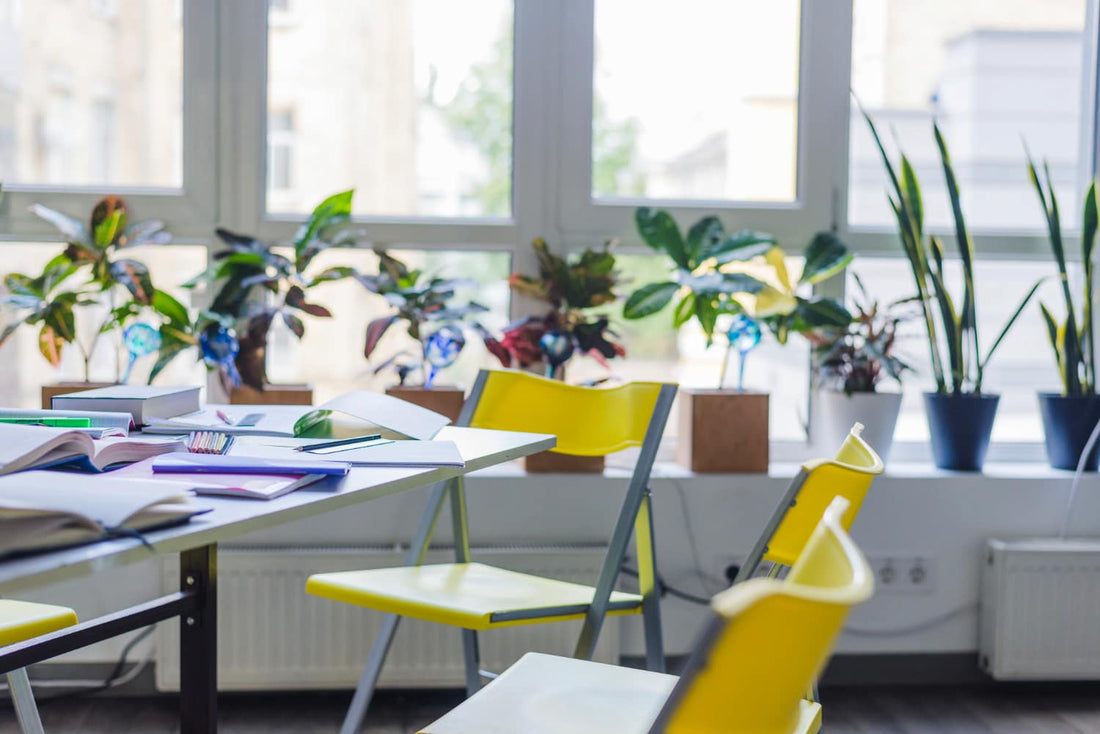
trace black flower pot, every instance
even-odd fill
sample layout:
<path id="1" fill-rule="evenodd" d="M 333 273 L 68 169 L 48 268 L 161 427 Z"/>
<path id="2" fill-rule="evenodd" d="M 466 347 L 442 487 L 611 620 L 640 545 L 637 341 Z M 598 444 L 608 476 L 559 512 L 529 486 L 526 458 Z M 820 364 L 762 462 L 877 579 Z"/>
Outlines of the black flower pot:
<path id="1" fill-rule="evenodd" d="M 925 393 L 924 397 L 930 431 L 934 462 L 937 468 L 961 471 L 981 471 L 988 448 L 993 424 L 999 400 L 999 395 L 981 394 L 961 394 Z"/>
<path id="2" fill-rule="evenodd" d="M 1046 448 L 1049 462 L 1052 467 L 1058 469 L 1075 470 L 1090 435 L 1100 418 L 1100 395 L 1065 396 L 1054 394 L 1038 394 L 1045 436 Z M 1100 454 L 1100 440 L 1091 451 L 1085 463 L 1085 471 L 1097 471 Z"/>

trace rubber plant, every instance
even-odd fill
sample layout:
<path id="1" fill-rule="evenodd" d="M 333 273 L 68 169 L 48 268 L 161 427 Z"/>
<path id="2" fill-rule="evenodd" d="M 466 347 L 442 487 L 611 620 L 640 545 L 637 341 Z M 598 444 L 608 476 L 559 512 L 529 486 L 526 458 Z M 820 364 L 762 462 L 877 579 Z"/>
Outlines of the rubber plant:
<path id="1" fill-rule="evenodd" d="M 1027 292 L 989 347 L 983 354 L 979 337 L 977 311 L 977 294 L 974 273 L 974 249 L 962 209 L 958 183 L 951 162 L 947 145 L 939 126 L 933 121 L 933 132 L 945 180 L 954 223 L 954 232 L 962 273 L 962 298 L 953 296 L 947 285 L 944 267 L 946 248 L 940 236 L 926 233 L 924 227 L 924 210 L 920 187 L 914 168 L 905 154 L 900 154 L 900 171 L 892 164 L 870 114 L 863 112 L 890 180 L 889 202 L 896 219 L 902 247 L 912 272 L 926 332 L 932 371 L 938 394 L 981 394 L 986 366 L 1042 282 L 1038 280 Z"/>
<path id="2" fill-rule="evenodd" d="M 1064 240 L 1062 234 L 1058 204 L 1052 184 L 1048 165 L 1044 161 L 1042 178 L 1028 153 L 1028 174 L 1042 205 L 1052 249 L 1057 265 L 1060 285 L 1064 301 L 1065 319 L 1059 322 L 1047 306 L 1040 302 L 1040 309 L 1050 338 L 1063 387 L 1065 396 L 1096 395 L 1096 350 L 1093 311 L 1094 289 L 1094 264 L 1092 259 L 1097 236 L 1098 216 L 1096 182 L 1090 184 L 1084 200 L 1081 242 L 1081 258 L 1084 280 L 1079 315 L 1071 290 Z"/>
<path id="3" fill-rule="evenodd" d="M 625 356 L 625 349 L 611 328 L 609 316 L 596 310 L 616 301 L 615 289 L 619 282 L 610 240 L 598 249 L 587 248 L 577 256 L 565 257 L 552 253 L 544 239 L 536 238 L 532 243 L 538 269 L 536 276 L 515 273 L 510 276 L 509 285 L 514 292 L 549 305 L 545 314 L 523 318 L 505 327 L 499 349 L 494 352 L 506 367 L 515 365 L 527 367 L 546 362 L 548 374 L 562 379 L 564 363 L 577 353 L 592 357 L 604 367 L 608 367 L 608 360 Z"/>
<path id="4" fill-rule="evenodd" d="M 304 315 L 320 318 L 332 318 L 329 308 L 309 300 L 307 294 L 320 285 L 356 276 L 355 268 L 337 265 L 315 273 L 311 267 L 317 255 L 331 247 L 352 247 L 360 241 L 363 232 L 345 226 L 350 220 L 354 190 L 347 190 L 328 197 L 318 205 L 298 228 L 290 243 L 273 242 L 219 228 L 215 232 L 226 248 L 213 254 L 210 267 L 184 285 L 190 287 L 205 285 L 217 288 L 209 309 L 190 329 L 177 329 L 183 333 L 190 331 L 191 337 L 215 330 L 227 323 L 233 324 L 239 344 L 235 366 L 241 382 L 262 392 L 267 382 L 266 351 L 269 330 L 277 318 L 298 338 L 302 338 L 305 331 Z M 173 341 L 169 348 L 184 347 L 178 341 Z M 176 319 L 172 327 L 183 327 L 184 323 Z M 288 257 L 277 250 L 288 249 Z"/>
<path id="5" fill-rule="evenodd" d="M 64 251 L 50 260 L 39 275 L 12 273 L 4 277 L 5 294 L 0 295 L 0 301 L 14 310 L 18 318 L 6 325 L 0 335 L 0 346 L 23 324 L 39 327 L 39 351 L 53 367 L 59 367 L 65 345 L 75 345 L 83 360 L 85 381 L 90 380 L 90 364 L 103 337 L 118 331 L 153 305 L 158 299 L 147 266 L 130 256 L 127 250 L 142 245 L 167 243 L 171 238 L 162 221 L 150 220 L 129 224 L 127 206 L 119 196 L 108 196 L 96 203 L 87 224 L 74 217 L 39 204 L 32 205 L 29 211 L 57 228 L 67 243 Z M 78 314 L 100 312 L 105 302 L 108 308 L 97 320 L 88 338 L 78 326 Z"/>
<path id="6" fill-rule="evenodd" d="M 817 235 L 804 250 L 805 264 L 798 278 L 793 281 L 786 266 L 786 254 L 771 234 L 746 229 L 728 233 L 717 216 L 704 216 L 683 233 L 669 212 L 642 207 L 635 211 L 635 221 L 641 239 L 650 247 L 666 256 L 670 265 L 669 279 L 637 287 L 624 304 L 624 319 L 641 319 L 660 312 L 676 299 L 672 314 L 672 327 L 679 328 L 694 318 L 700 325 L 708 347 L 712 345 L 722 314 L 743 314 L 768 328 L 781 344 L 786 342 L 789 335 L 827 326 L 847 326 L 852 316 L 835 300 L 806 293 L 808 288 L 841 272 L 852 259 L 844 244 L 830 232 Z M 719 383 L 722 387 L 736 339 L 728 338 Z"/>
<path id="7" fill-rule="evenodd" d="M 429 276 L 423 271 L 409 268 L 406 264 L 383 249 L 375 248 L 379 263 L 377 275 L 356 274 L 355 279 L 371 292 L 382 296 L 391 308 L 391 312 L 370 322 L 366 330 L 364 355 L 369 361 L 375 354 L 380 341 L 392 326 L 400 322 L 405 322 L 408 335 L 418 344 L 418 354 L 401 351 L 391 356 L 375 368 L 375 373 L 390 368 L 396 370 L 402 386 L 414 371 L 421 370 L 423 386 L 430 388 L 434 371 L 428 357 L 429 345 L 432 339 L 454 334 L 449 340 L 439 339 L 453 352 L 452 361 L 465 342 L 461 334 L 462 326 L 467 325 L 478 333 L 491 353 L 500 356 L 504 353 L 498 341 L 478 321 L 469 321 L 470 316 L 487 312 L 488 308 L 476 302 L 455 303 L 456 290 L 463 287 L 474 288 L 478 283 L 470 279 Z"/>

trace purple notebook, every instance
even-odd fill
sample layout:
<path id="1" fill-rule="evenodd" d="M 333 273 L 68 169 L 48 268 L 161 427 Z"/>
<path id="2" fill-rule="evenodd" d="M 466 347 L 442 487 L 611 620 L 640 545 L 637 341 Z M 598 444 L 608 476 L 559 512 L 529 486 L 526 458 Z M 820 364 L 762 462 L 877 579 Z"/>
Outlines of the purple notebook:
<path id="1" fill-rule="evenodd" d="M 173 473 L 261 474 L 303 475 L 308 474 L 318 474 L 342 476 L 348 473 L 351 465 L 345 462 L 287 458 L 274 459 L 233 455 L 173 453 L 160 456 L 152 464 L 152 472 Z"/>

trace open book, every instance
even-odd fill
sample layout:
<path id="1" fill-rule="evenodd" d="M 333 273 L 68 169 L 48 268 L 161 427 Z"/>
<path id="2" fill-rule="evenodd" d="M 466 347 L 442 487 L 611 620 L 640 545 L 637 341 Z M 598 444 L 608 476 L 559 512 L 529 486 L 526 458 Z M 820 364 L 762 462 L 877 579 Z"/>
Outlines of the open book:
<path id="1" fill-rule="evenodd" d="M 76 544 L 112 537 L 123 536 L 182 523 L 207 510 L 189 503 L 187 483 L 115 478 L 109 475 L 88 475 L 47 471 L 31 471 L 0 477 L 0 556 Z"/>
<path id="2" fill-rule="evenodd" d="M 265 500 L 274 499 L 300 488 L 327 479 L 325 474 L 259 474 L 221 473 L 182 474 L 154 472 L 153 463 L 157 459 L 149 459 L 112 472 L 111 477 L 144 480 L 148 482 L 177 481 L 185 482 L 196 495 L 222 496 Z"/>
<path id="3" fill-rule="evenodd" d="M 177 439 L 151 438 L 138 439 L 124 438 L 107 438 L 95 440 L 81 430 L 0 423 L 0 476 L 34 468 L 41 468 L 76 462 L 76 467 L 100 471 L 116 465 L 133 462 L 156 455 L 182 449 L 182 443 Z"/>
<path id="4" fill-rule="evenodd" d="M 223 406 L 209 405 L 198 412 L 167 419 L 152 419 L 144 429 L 147 434 L 177 434 L 197 430 L 215 430 L 234 435 L 274 436 L 345 437 L 379 433 L 385 438 L 430 440 L 451 420 L 447 417 L 395 397 L 367 391 L 351 391 L 335 398 L 316 408 L 305 406 Z M 252 420 L 240 422 L 245 416 Z"/>

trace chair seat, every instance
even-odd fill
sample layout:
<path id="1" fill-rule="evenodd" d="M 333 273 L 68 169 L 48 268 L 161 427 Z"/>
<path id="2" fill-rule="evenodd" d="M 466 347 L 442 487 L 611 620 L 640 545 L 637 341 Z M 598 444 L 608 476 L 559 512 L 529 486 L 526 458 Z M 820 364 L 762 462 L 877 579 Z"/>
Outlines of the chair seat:
<path id="1" fill-rule="evenodd" d="M 317 574 L 308 579 L 305 590 L 310 594 L 404 616 L 476 630 L 530 623 L 582 618 L 589 606 L 595 590 L 591 587 L 502 569 L 478 563 L 413 566 Z M 608 614 L 640 613 L 642 600 L 641 595 L 612 591 Z"/>
<path id="2" fill-rule="evenodd" d="M 422 730 L 421 734 L 593 734 L 646 734 L 678 680 L 675 676 L 537 653 L 528 653 L 489 685 Z M 820 704 L 803 701 L 800 707 L 800 720 L 790 734 L 812 734 L 820 729 Z"/>
<path id="3" fill-rule="evenodd" d="M 10 645 L 77 624 L 77 617 L 74 611 L 66 607 L 14 600 L 0 599 L 0 646 Z"/>

